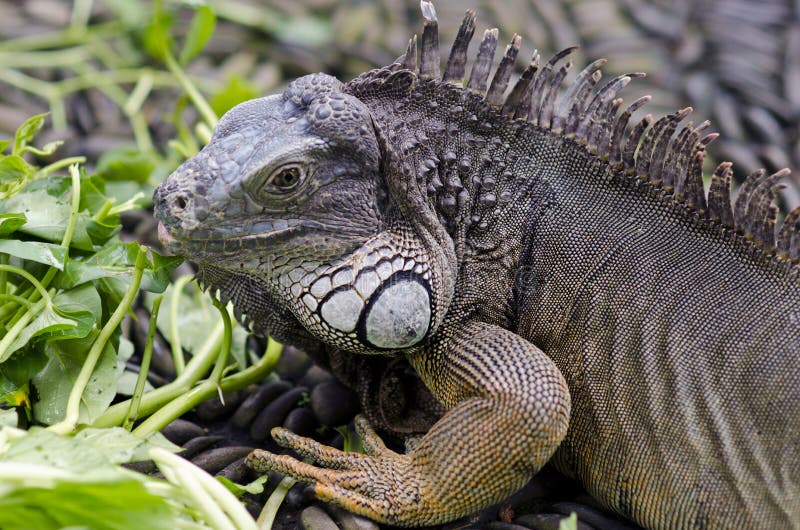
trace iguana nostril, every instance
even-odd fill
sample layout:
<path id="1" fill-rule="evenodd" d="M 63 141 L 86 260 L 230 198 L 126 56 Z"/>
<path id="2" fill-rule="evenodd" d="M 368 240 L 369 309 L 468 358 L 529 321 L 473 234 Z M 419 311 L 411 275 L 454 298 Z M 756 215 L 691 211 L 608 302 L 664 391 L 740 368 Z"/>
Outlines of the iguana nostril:
<path id="1" fill-rule="evenodd" d="M 179 195 L 175 197 L 175 205 L 177 209 L 183 210 L 185 209 L 187 205 L 187 201 L 186 197 L 182 195 Z"/>

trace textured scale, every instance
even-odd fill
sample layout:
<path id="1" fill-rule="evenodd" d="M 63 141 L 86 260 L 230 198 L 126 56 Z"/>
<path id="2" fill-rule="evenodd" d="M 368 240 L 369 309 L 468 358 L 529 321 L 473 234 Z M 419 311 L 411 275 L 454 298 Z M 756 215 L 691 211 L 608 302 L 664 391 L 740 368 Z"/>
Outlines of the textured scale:
<path id="1" fill-rule="evenodd" d="M 431 2 L 422 0 L 423 33 L 394 64 L 367 72 L 345 84 L 321 73 L 299 78 L 282 94 L 243 104 L 222 119 L 209 146 L 159 186 L 154 200 L 165 244 L 198 263 L 202 283 L 234 303 L 238 316 L 258 332 L 307 347 L 361 396 L 366 418 L 357 421 L 368 454 L 347 454 L 277 428 L 275 439 L 313 463 L 263 451 L 254 451 L 248 462 L 258 470 L 278 470 L 312 484 L 318 497 L 381 521 L 404 526 L 430 525 L 456 519 L 510 496 L 547 462 L 580 481 L 601 504 L 647 528 L 800 528 L 800 208 L 779 221 L 775 199 L 787 171 L 752 173 L 732 200 L 730 163 L 719 163 L 705 192 L 702 171 L 707 147 L 718 135 L 685 121 L 690 107 L 656 119 L 636 114 L 651 98 L 625 103 L 620 93 L 640 72 L 601 82 L 602 59 L 585 67 L 565 91 L 561 86 L 571 65 L 569 47 L 541 64 L 537 53 L 509 90 L 521 39 L 515 35 L 494 67 L 499 31 L 485 30 L 463 88 L 476 15 L 467 12 L 441 75 L 437 15 Z M 369 424 L 399 435 L 424 434 L 404 455 L 387 450 Z M 278 190 L 271 179 L 288 163 L 304 172 L 297 188 Z M 411 382 L 398 377 L 408 365 L 418 374 Z"/>

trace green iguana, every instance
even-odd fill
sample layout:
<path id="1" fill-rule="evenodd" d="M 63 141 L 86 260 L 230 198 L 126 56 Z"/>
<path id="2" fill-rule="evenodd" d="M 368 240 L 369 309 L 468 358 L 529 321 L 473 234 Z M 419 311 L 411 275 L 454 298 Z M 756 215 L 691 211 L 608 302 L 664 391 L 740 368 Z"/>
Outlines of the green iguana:
<path id="1" fill-rule="evenodd" d="M 162 239 L 172 251 L 198 263 L 200 281 L 231 301 L 253 330 L 286 342 L 324 350 L 331 363 L 377 388 L 380 378 L 363 370 L 405 358 L 440 405 L 443 416 L 403 455 L 387 449 L 363 417 L 356 422 L 368 454 L 345 453 L 280 429 L 273 430 L 274 439 L 318 465 L 262 451 L 252 453 L 249 464 L 260 470 L 277 470 L 314 485 L 318 497 L 377 520 L 404 526 L 444 523 L 502 500 L 520 488 L 548 461 L 580 482 L 606 506 L 648 528 L 800 528 L 800 208 L 789 213 L 778 231 L 775 198 L 786 172 L 751 174 L 731 206 L 729 163 L 717 166 L 706 197 L 701 180 L 708 124 L 679 126 L 690 108 L 653 121 L 648 114 L 627 132 L 630 115 L 648 100 L 644 97 L 623 109 L 617 94 L 638 73 L 600 82 L 601 59 L 587 66 L 561 96 L 558 90 L 570 67 L 567 49 L 541 65 L 536 54 L 512 89 L 507 90 L 521 40 L 515 35 L 489 82 L 498 30 L 485 31 L 466 84 L 462 84 L 476 16 L 468 10 L 441 76 L 437 24 L 432 3 L 422 0 L 424 25 L 418 62 L 415 37 L 398 61 L 343 83 L 323 73 L 300 77 L 279 94 L 243 103 L 222 117 L 209 144 L 160 185 L 154 199 Z"/>

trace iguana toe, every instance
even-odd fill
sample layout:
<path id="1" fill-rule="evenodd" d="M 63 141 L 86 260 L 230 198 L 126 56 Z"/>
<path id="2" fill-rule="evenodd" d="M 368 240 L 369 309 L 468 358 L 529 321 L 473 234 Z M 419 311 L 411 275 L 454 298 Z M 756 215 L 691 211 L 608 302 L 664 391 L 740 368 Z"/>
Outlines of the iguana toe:
<path id="1" fill-rule="evenodd" d="M 313 486 L 315 492 L 320 499 L 340 506 L 352 512 L 386 523 L 407 526 L 424 523 L 433 511 L 421 501 L 422 485 L 428 482 L 413 467 L 410 457 L 396 453 L 387 449 L 363 419 L 359 424 L 359 429 L 365 432 L 370 440 L 365 445 L 378 454 L 368 455 L 343 451 L 323 445 L 311 439 L 299 436 L 281 428 L 273 429 L 273 436 L 279 444 L 292 449 L 305 458 L 311 459 L 322 467 L 304 462 L 288 455 L 278 455 L 262 450 L 255 450 L 247 459 L 248 466 L 260 472 L 277 471 Z"/>

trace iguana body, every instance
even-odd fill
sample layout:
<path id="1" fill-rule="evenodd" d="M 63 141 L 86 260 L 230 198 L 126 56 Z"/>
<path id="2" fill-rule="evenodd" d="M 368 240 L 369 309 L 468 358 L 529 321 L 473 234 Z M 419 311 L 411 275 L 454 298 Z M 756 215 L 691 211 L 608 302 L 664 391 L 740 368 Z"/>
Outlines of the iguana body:
<path id="1" fill-rule="evenodd" d="M 405 357 L 446 412 L 405 456 L 387 450 L 362 418 L 357 423 L 369 455 L 343 453 L 278 429 L 275 438 L 321 466 L 256 450 L 250 462 L 259 469 L 277 469 L 313 484 L 319 497 L 379 520 L 409 526 L 452 520 L 499 501 L 517 490 L 551 458 L 559 469 L 576 478 L 605 505 L 649 528 L 800 527 L 800 290 L 798 210 L 788 215 L 776 239 L 774 198 L 783 174 L 753 173 L 731 209 L 729 195 L 730 165 L 717 167 L 706 201 L 700 173 L 706 144 L 714 138 L 689 124 L 673 135 L 688 109 L 652 123 L 649 116 L 624 135 L 630 114 L 644 99 L 619 114 L 616 93 L 631 77 L 598 84 L 600 61 L 588 66 L 560 100 L 555 95 L 568 67 L 557 67 L 569 49 L 540 68 L 536 57 L 507 97 L 503 97 L 520 41 L 516 36 L 488 84 L 497 31 L 486 31 L 466 87 L 460 87 L 475 17 L 468 12 L 440 80 L 436 21 L 431 4 L 422 2 L 427 19 L 418 64 L 414 40 L 398 63 L 366 73 L 345 85 L 322 73 L 298 79 L 281 95 L 245 103 L 222 119 L 209 146 L 174 173 L 157 191 L 155 201 L 166 244 L 199 264 L 201 280 L 231 301 L 256 331 L 313 348 L 323 344 L 332 362 L 374 382 L 374 374 L 364 373 L 374 354 Z"/>

